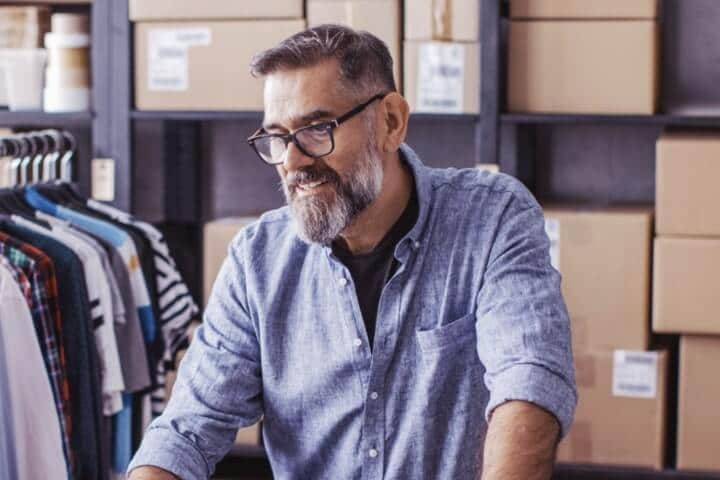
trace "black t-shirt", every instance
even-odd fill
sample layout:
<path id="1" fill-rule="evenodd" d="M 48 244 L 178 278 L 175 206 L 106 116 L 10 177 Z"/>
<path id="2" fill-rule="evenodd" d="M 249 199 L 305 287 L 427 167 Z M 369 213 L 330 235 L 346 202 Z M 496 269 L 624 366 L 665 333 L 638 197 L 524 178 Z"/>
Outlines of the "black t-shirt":
<path id="1" fill-rule="evenodd" d="M 333 253 L 349 270 L 354 282 L 359 304 L 364 321 L 370 345 L 373 344 L 377 312 L 381 293 L 384 286 L 394 273 L 398 266 L 397 261 L 394 257 L 394 251 L 397 244 L 412 228 L 416 223 L 419 208 L 416 190 L 413 183 L 411 190 L 411 196 L 401 216 L 374 250 L 365 254 L 354 255 L 339 242 L 333 242 Z"/>

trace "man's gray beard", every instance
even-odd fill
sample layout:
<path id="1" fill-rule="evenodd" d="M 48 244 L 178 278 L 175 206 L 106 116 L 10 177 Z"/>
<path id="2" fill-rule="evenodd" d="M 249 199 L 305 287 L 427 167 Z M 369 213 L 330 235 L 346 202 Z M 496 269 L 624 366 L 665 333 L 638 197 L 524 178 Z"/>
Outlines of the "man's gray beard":
<path id="1" fill-rule="evenodd" d="M 283 190 L 292 215 L 298 236 L 305 242 L 329 245 L 351 224 L 355 217 L 372 203 L 381 191 L 384 175 L 382 162 L 375 149 L 369 145 L 362 159 L 358 159 L 354 164 L 354 168 L 341 178 L 340 184 L 331 184 L 332 192 L 324 192 L 304 197 L 300 197 L 288 191 L 287 185 L 283 181 Z"/>

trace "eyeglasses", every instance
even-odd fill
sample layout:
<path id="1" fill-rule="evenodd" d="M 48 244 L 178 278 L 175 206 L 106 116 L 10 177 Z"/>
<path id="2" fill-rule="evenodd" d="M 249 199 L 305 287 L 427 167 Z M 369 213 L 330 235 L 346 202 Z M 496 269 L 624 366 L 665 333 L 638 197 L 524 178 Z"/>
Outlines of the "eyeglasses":
<path id="1" fill-rule="evenodd" d="M 357 115 L 375 101 L 383 98 L 388 94 L 378 94 L 332 121 L 328 121 L 307 126 L 287 134 L 268 134 L 262 127 L 247 140 L 249 144 L 263 161 L 270 165 L 282 164 L 289 144 L 292 141 L 304 155 L 317 159 L 332 153 L 335 147 L 334 130 L 346 121 Z"/>

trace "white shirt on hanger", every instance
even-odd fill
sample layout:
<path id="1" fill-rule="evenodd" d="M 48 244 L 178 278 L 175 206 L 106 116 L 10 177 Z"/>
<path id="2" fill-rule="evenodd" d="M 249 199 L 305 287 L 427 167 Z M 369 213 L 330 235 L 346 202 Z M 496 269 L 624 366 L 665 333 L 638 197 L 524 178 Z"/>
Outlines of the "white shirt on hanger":
<path id="1" fill-rule="evenodd" d="M 4 355 L 10 395 L 10 405 L 14 436 L 14 452 L 18 478 L 27 479 L 58 478 L 67 468 L 63 451 L 59 419 L 44 362 L 27 302 L 15 280 L 11 269 L 4 257 L 0 256 L 0 336 L 0 355 Z"/>

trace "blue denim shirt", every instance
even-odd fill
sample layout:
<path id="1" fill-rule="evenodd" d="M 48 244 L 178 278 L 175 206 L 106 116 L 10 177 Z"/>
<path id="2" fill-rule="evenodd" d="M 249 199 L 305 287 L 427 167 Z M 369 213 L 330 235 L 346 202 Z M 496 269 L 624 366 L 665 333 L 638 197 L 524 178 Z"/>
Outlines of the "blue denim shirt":
<path id="1" fill-rule="evenodd" d="M 568 316 L 561 294 L 559 274 L 551 267 L 542 211 L 530 193 L 512 177 L 473 170 L 426 168 L 408 146 L 402 146 L 402 155 L 414 174 L 419 203 L 419 220 L 394 251 L 400 266 L 384 288 L 379 303 L 375 341 L 371 352 L 350 273 L 326 246 L 306 244 L 296 236 L 287 207 L 267 213 L 235 237 L 212 293 L 203 323 L 182 363 L 167 411 L 152 423 L 131 466 L 156 465 L 186 479 L 207 478 L 229 449 L 238 428 L 263 419 L 263 439 L 276 479 L 479 479 L 488 419 L 494 408 L 511 399 L 533 402 L 556 415 L 564 435 L 572 421 L 576 398 Z"/>

